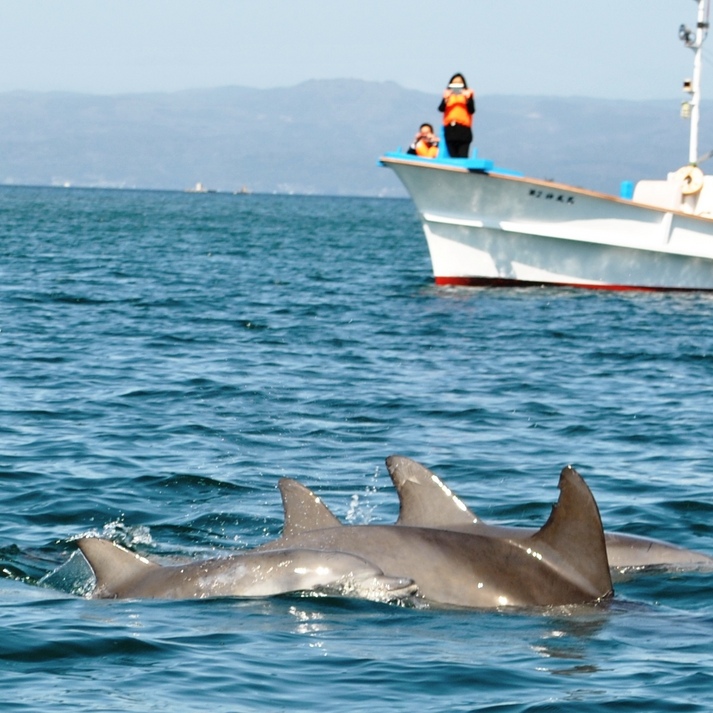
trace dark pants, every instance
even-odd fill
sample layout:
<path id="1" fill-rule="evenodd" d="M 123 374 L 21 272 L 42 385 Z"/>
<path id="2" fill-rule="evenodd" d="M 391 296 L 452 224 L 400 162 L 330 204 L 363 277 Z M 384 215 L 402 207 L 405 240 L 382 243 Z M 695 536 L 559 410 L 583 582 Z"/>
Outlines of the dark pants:
<path id="1" fill-rule="evenodd" d="M 444 136 L 450 158 L 467 158 L 469 153 L 469 147 L 472 140 L 472 132 L 470 127 L 455 124 L 444 126 Z"/>

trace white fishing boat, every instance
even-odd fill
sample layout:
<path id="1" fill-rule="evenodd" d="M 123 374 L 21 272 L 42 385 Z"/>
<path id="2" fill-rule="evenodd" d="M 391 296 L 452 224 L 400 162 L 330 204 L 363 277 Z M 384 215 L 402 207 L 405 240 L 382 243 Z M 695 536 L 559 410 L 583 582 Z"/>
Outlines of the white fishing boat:
<path id="1" fill-rule="evenodd" d="M 682 26 L 678 32 L 685 45 L 694 51 L 693 76 L 683 84 L 689 96 L 683 107 L 690 115 L 689 163 L 661 180 L 641 180 L 634 186 L 624 183 L 621 197 L 530 177 L 497 167 L 492 161 L 478 158 L 454 159 L 443 156 L 445 141 L 437 159 L 422 158 L 396 151 L 382 156 L 381 163 L 395 171 L 411 196 L 421 217 L 437 285 L 561 285 L 604 289 L 685 290 L 713 290 L 713 176 L 704 175 L 699 166 L 698 141 L 702 48 L 708 29 L 709 0 L 696 0 L 698 8 L 695 31 Z"/>

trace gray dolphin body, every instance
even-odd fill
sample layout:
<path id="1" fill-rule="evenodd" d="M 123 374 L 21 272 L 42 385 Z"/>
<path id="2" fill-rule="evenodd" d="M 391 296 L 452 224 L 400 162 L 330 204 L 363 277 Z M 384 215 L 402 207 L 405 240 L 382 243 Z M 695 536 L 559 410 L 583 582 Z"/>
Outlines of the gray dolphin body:
<path id="1" fill-rule="evenodd" d="M 79 547 L 96 575 L 96 585 L 92 596 L 118 598 L 200 598 L 222 596 L 265 596 L 296 591 L 326 589 L 384 601 L 408 597 L 415 592 L 431 602 L 464 607 L 545 606 L 593 602 L 612 594 L 612 585 L 599 512 L 591 492 L 576 471 L 568 467 L 562 470 L 559 483 L 560 497 L 544 527 L 526 537 L 486 535 L 449 528 L 442 528 L 433 522 L 417 527 L 404 522 L 382 526 L 343 526 L 314 493 L 290 478 L 279 481 L 286 516 L 282 537 L 258 548 L 228 557 L 163 567 L 107 541 L 96 538 L 79 539 Z"/>
<path id="2" fill-rule="evenodd" d="M 98 538 L 85 538 L 78 541 L 79 548 L 95 574 L 96 584 L 91 596 L 97 598 L 150 598 L 183 599 L 232 596 L 249 597 L 262 597 L 300 591 L 323 591 L 343 593 L 380 601 L 391 601 L 410 596 L 416 592 L 415 583 L 406 579 L 386 576 L 374 565 L 356 556 L 339 552 L 314 551 L 306 549 L 258 553 L 250 551 L 227 557 L 168 566 L 160 566 L 109 541 Z"/>
<path id="3" fill-rule="evenodd" d="M 464 504 L 436 475 L 419 463 L 403 456 L 391 456 L 386 460 L 387 468 L 399 495 L 400 511 L 397 524 L 401 526 L 431 527 L 471 533 L 491 537 L 524 540 L 532 536 L 536 529 L 493 525 L 485 523 L 470 510 Z M 649 568 L 663 568 L 688 569 L 713 568 L 713 558 L 701 553 L 690 550 L 659 540 L 631 535 L 604 532 L 609 566 L 618 570 Z"/>
<path id="4" fill-rule="evenodd" d="M 559 484 L 560 497 L 545 525 L 531 536 L 518 539 L 443 529 L 438 526 L 387 525 L 343 526 L 314 493 L 292 479 L 281 479 L 280 486 L 285 512 L 285 524 L 282 536 L 275 541 L 259 547 L 260 551 L 304 548 L 348 553 L 373 563 L 383 572 L 415 581 L 421 596 L 434 603 L 477 608 L 560 605 L 593 602 L 612 594 L 612 585 L 599 513 L 591 492 L 576 471 L 568 467 L 562 471 Z"/>

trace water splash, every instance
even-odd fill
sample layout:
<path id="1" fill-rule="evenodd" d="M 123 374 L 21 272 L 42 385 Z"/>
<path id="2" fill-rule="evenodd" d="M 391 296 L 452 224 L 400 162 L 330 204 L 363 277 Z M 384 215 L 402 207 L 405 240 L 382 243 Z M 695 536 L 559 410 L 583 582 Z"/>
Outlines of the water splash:
<path id="1" fill-rule="evenodd" d="M 101 530 L 94 528 L 70 537 L 68 541 L 74 541 L 89 537 L 96 537 L 110 540 L 127 548 L 131 548 L 138 545 L 146 546 L 154 544 L 149 527 L 141 525 L 133 526 L 129 526 L 120 520 L 115 520 L 104 524 Z"/>
<path id="2" fill-rule="evenodd" d="M 352 494 L 350 501 L 349 507 L 345 516 L 345 521 L 351 525 L 364 525 L 369 524 L 374 520 L 374 516 L 377 506 L 372 500 L 378 489 L 377 484 L 380 467 L 375 467 L 374 473 L 371 480 L 371 483 L 366 485 L 363 494 L 356 493 Z"/>

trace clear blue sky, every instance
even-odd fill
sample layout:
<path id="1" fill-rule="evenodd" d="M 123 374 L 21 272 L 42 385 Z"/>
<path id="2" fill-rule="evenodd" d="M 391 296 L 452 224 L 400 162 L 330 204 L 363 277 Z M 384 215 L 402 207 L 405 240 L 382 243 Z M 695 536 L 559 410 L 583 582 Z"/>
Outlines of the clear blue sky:
<path id="1" fill-rule="evenodd" d="M 682 98 L 681 82 L 690 75 L 693 55 L 677 38 L 679 24 L 696 25 L 695 0 L 454 0 L 438 1 L 404 0 L 2 0 L 0 10 L 0 90 L 58 90 L 102 94 L 175 90 L 235 85 L 265 88 L 294 85 L 312 78 L 350 78 L 394 82 L 438 95 L 451 73 L 461 70 L 479 94 L 522 94 L 599 97 L 617 99 Z M 703 79 L 713 98 L 713 64 L 706 57 Z M 713 36 L 706 53 L 713 58 Z"/>

